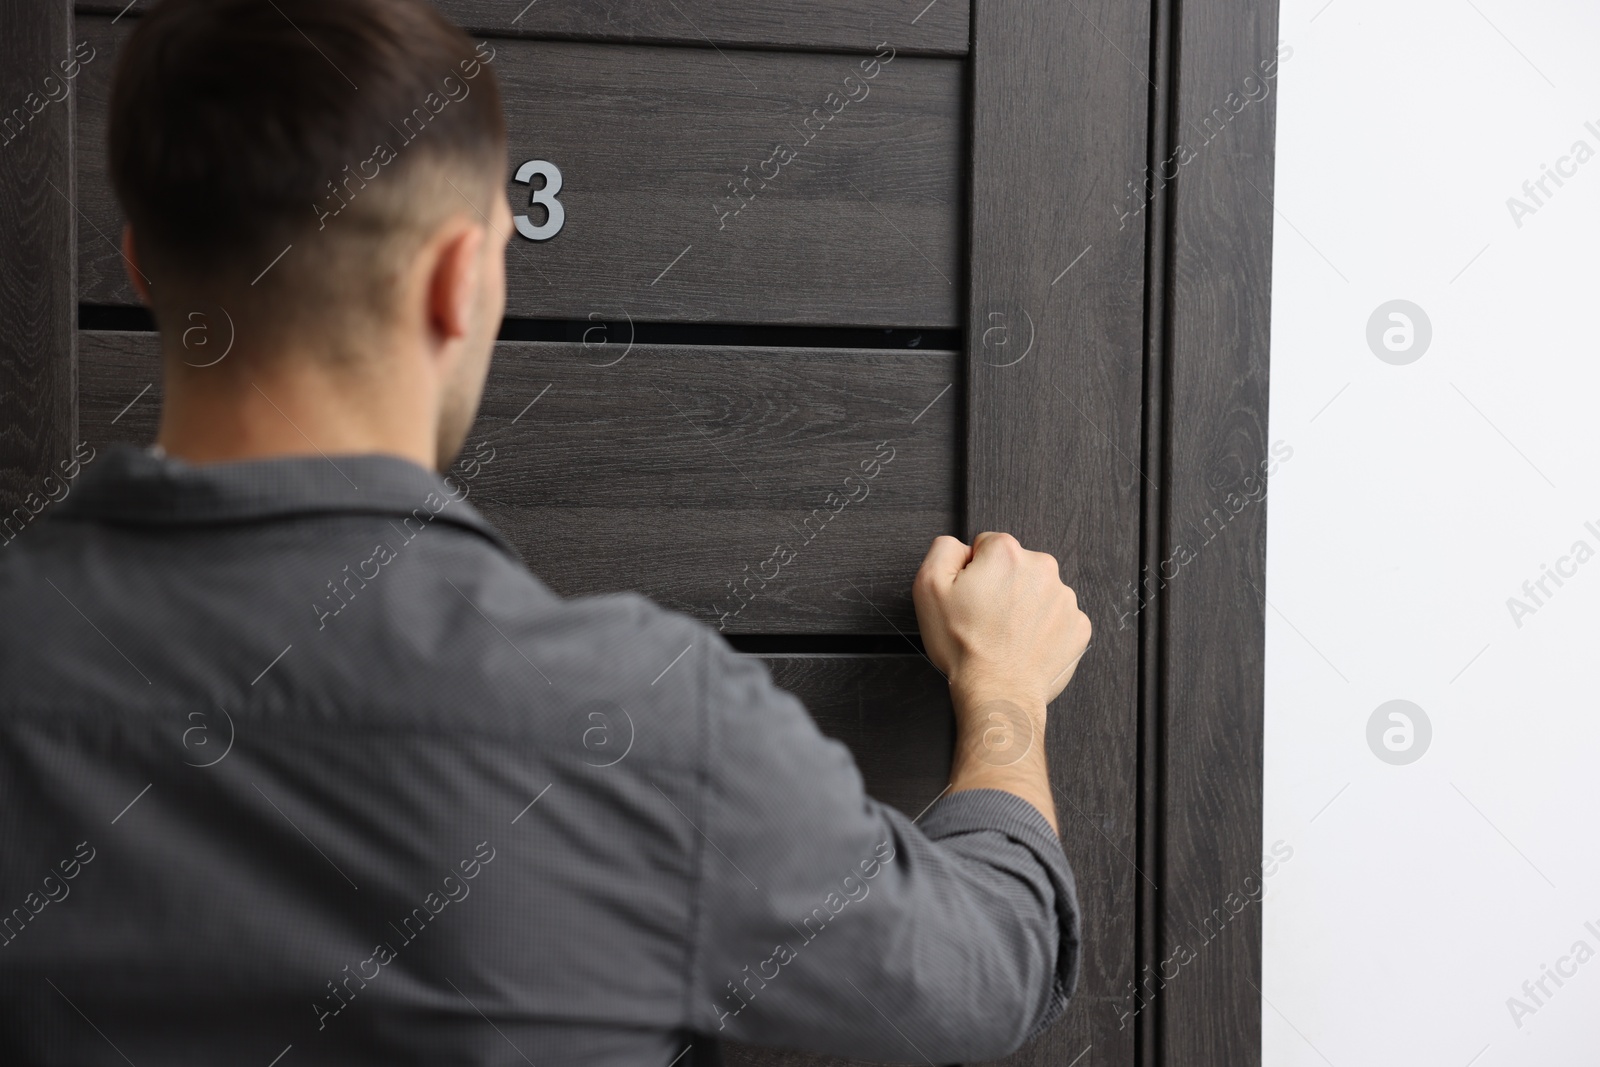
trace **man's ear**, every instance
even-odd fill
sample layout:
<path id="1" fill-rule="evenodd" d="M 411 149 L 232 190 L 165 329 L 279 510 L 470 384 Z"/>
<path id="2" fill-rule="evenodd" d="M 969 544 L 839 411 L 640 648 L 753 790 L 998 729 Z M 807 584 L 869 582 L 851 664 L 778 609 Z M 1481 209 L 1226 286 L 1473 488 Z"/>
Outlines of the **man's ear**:
<path id="1" fill-rule="evenodd" d="M 149 307 L 150 301 L 148 288 L 149 282 L 139 264 L 133 233 L 131 226 L 125 223 L 122 234 L 122 254 L 129 280 L 142 303 Z"/>
<path id="2" fill-rule="evenodd" d="M 473 318 L 482 276 L 482 256 L 486 233 L 485 227 L 459 216 L 444 228 L 437 240 L 428 292 L 430 325 L 439 343 L 446 344 L 464 339 L 472 334 L 474 326 Z"/>

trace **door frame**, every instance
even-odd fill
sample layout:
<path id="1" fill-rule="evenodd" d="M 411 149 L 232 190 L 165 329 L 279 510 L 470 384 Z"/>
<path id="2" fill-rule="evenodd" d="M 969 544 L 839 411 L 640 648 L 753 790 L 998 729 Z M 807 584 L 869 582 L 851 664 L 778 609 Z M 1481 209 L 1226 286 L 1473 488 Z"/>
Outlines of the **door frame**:
<path id="1" fill-rule="evenodd" d="M 1071 688 L 1054 706 L 1047 741 L 1064 842 L 1078 876 L 1086 943 L 1076 1011 L 1009 1063 L 1230 1066 L 1260 1063 L 1264 614 L 1268 375 L 1278 8 L 1235 0 L 1158 0 L 1132 10 L 1111 0 L 973 0 L 971 285 L 968 322 L 967 534 L 1002 528 L 1059 557 L 1097 631 Z"/>

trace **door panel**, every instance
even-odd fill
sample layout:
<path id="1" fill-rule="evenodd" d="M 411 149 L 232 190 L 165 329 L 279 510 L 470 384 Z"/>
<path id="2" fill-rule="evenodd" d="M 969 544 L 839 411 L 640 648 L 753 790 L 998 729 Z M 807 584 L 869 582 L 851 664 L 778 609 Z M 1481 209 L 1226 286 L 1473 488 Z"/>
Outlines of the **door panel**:
<path id="1" fill-rule="evenodd" d="M 960 201 L 961 63 L 897 55 L 889 45 L 882 56 L 749 52 L 730 55 L 711 50 L 497 39 L 493 64 L 505 100 L 512 171 L 531 159 L 553 163 L 560 173 L 560 230 L 544 241 L 513 236 L 508 262 L 508 317 L 935 327 L 956 325 Z M 78 29 L 99 54 L 82 72 L 78 182 L 85 223 L 79 234 L 81 300 L 89 303 L 137 305 L 117 245 L 122 224 L 105 169 L 105 121 L 114 54 L 134 23 L 82 17 Z M 550 218 L 529 184 L 513 182 L 507 188 L 514 211 L 540 227 Z M 396 153 L 425 125 L 420 118 L 393 138 Z M 379 165 L 352 158 L 352 169 L 384 179 Z M 353 200 L 364 184 L 358 174 L 341 188 Z M 316 251 L 307 241 L 283 261 Z M 322 209 L 334 210 L 342 201 L 329 196 Z"/>
<path id="2" fill-rule="evenodd" d="M 472 31 L 503 36 L 523 36 L 698 45 L 710 44 L 811 50 L 868 51 L 892 28 L 901 51 L 913 54 L 960 55 L 967 51 L 969 9 L 967 0 L 740 0 L 675 0 L 667 5 L 650 0 L 439 0 L 437 5 L 449 18 Z M 128 7 L 135 14 L 148 10 L 154 0 L 88 0 L 78 5 L 78 12 L 117 15 Z"/>
<path id="3" fill-rule="evenodd" d="M 695 45 L 708 43 L 848 51 L 868 50 L 892 31 L 901 50 L 923 54 L 958 55 L 967 51 L 968 17 L 967 0 L 839 0 L 675 0 L 676 6 L 649 0 L 590 0 L 584 3 L 558 3 L 547 0 L 524 9 L 495 0 L 442 0 L 440 7 L 463 25 L 511 34 L 664 41 Z"/>
<path id="4" fill-rule="evenodd" d="M 521 551 L 536 573 L 566 596 L 634 589 L 731 633 L 890 633 L 915 631 L 908 582 L 932 538 L 956 526 L 957 353 L 934 351 L 695 348 L 684 346 L 626 346 L 620 337 L 611 345 L 500 342 L 473 437 L 494 445 L 496 457 L 472 480 L 473 502 Z M 80 340 L 82 436 L 92 445 L 153 440 L 160 400 L 159 346 L 153 333 L 85 331 Z"/>

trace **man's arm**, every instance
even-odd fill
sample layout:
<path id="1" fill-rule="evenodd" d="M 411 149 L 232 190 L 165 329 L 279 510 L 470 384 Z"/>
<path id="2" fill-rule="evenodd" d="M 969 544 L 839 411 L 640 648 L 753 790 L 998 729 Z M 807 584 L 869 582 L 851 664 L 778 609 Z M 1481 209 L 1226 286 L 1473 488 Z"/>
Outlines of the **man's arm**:
<path id="1" fill-rule="evenodd" d="M 971 547 L 950 536 L 937 537 L 915 581 L 913 592 L 919 624 L 930 659 L 949 679 L 957 727 L 951 791 L 991 787 L 1017 795 L 1037 808 L 1054 830 L 1057 826 L 1043 743 L 1047 705 L 1065 689 L 1090 641 L 1090 620 L 1079 610 L 1074 592 L 1060 581 L 1058 562 L 1048 554 L 1024 550 L 1011 534 L 979 533 Z"/>
<path id="2" fill-rule="evenodd" d="M 980 538 L 975 556 L 953 539 L 936 545 L 925 567 L 942 568 L 931 578 L 919 577 L 918 610 L 931 658 L 951 674 L 960 741 L 950 791 L 916 822 L 866 796 L 848 749 L 821 736 L 797 699 L 774 688 L 764 668 L 718 645 L 702 662 L 708 718 L 702 851 L 689 979 L 689 1026 L 719 1036 L 882 1060 L 945 1062 L 993 1057 L 1020 1044 L 1061 1012 L 1076 976 L 1078 925 L 1074 883 L 1055 832 L 1043 757 L 1043 707 L 1065 681 L 1079 653 L 1076 612 L 1033 603 L 1054 596 L 1041 567 L 997 540 Z M 998 700 L 1016 706 L 1017 721 L 986 719 Z M 1009 659 L 988 653 L 997 637 L 1013 644 Z M 1065 645 L 1048 655 L 1027 652 L 1030 641 Z M 999 610 L 1010 620 L 1002 625 L 989 618 Z"/>

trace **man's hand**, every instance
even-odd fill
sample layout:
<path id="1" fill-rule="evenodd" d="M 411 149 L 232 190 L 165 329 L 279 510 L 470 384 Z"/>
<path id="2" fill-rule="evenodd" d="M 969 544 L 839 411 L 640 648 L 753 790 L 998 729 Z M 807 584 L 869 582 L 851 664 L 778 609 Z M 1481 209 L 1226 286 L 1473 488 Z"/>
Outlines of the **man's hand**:
<path id="1" fill-rule="evenodd" d="M 1066 687 L 1091 637 L 1091 621 L 1078 608 L 1075 592 L 1060 581 L 1058 562 L 1049 554 L 1025 550 L 1009 533 L 980 533 L 970 548 L 952 536 L 940 536 L 934 542 L 912 586 L 918 623 L 931 661 L 948 676 L 953 691 L 969 700 L 1010 699 L 1026 707 L 1046 705 Z"/>
<path id="2" fill-rule="evenodd" d="M 936 538 L 912 586 L 916 614 L 928 657 L 949 679 L 959 734 L 951 789 L 996 788 L 1022 795 L 1055 824 L 1042 745 L 1046 705 L 1067 686 L 1091 638 L 1091 621 L 1078 608 L 1075 592 L 1061 582 L 1058 563 L 1050 554 L 1027 551 L 1009 533 L 980 533 L 970 547 L 951 536 Z"/>

